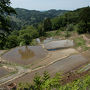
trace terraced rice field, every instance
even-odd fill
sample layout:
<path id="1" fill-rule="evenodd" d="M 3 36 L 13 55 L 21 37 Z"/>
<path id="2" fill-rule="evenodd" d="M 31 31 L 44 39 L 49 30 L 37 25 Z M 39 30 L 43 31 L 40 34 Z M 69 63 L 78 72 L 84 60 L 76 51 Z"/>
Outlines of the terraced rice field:
<path id="1" fill-rule="evenodd" d="M 40 73 L 38 74 L 42 75 L 44 71 L 48 71 L 52 77 L 53 76 L 58 72 L 61 72 L 66 73 L 75 69 L 88 62 L 89 61 L 80 54 L 75 54 L 77 55 L 72 55 L 64 59 L 58 61 L 46 67 L 40 69 L 27 74 L 23 76 L 22 77 L 15 80 L 13 82 L 19 83 L 22 82 L 32 82 L 33 79 L 35 75 L 35 73 Z"/>
<path id="2" fill-rule="evenodd" d="M 19 47 L 12 49 L 6 53 L 2 56 L 2 59 L 7 61 L 10 62 L 22 65 L 26 65 L 31 64 L 32 65 L 38 62 L 41 62 L 39 61 L 47 55 L 47 51 L 40 46 L 26 46 L 28 47 L 22 46 L 24 47 Z"/>
<path id="3" fill-rule="evenodd" d="M 9 72 L 9 71 L 2 67 L 0 67 L 0 78 L 10 73 Z"/>

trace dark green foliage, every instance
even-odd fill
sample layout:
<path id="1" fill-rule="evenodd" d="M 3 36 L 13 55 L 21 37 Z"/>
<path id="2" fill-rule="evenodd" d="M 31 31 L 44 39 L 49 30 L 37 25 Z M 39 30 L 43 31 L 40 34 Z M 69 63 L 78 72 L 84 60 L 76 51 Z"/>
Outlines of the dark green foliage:
<path id="1" fill-rule="evenodd" d="M 90 7 L 86 7 L 82 9 L 79 15 L 80 21 L 81 21 L 79 25 L 79 29 L 83 29 L 80 31 L 79 32 L 79 33 L 83 33 L 90 32 Z"/>
<path id="2" fill-rule="evenodd" d="M 42 86 L 41 88 L 42 83 L 41 76 L 37 74 L 36 74 L 34 78 L 34 80 L 35 90 L 42 90 Z"/>
<path id="3" fill-rule="evenodd" d="M 45 30 L 44 32 L 43 22 L 41 25 L 41 22 L 38 26 L 39 37 L 40 36 L 45 36 Z"/>
<path id="4" fill-rule="evenodd" d="M 25 84 L 21 83 L 23 84 L 20 83 L 17 88 L 17 90 L 89 90 L 90 86 L 90 76 L 88 75 L 82 78 L 76 80 L 70 83 L 68 83 L 64 85 L 63 85 L 60 83 L 62 79 L 60 74 L 55 74 L 57 75 L 53 78 L 50 78 L 49 76 L 49 78 L 44 81 L 46 82 L 42 82 L 43 80 L 43 76 L 41 76 L 37 74 L 36 74 L 34 78 L 34 82 L 33 85 L 27 84 L 29 83 L 23 83 Z"/>
<path id="5" fill-rule="evenodd" d="M 53 19 L 52 20 L 52 29 L 55 30 L 59 29 L 61 27 L 65 26 L 66 24 L 65 20 L 64 22 L 64 17 L 62 15 L 61 17 L 57 17 Z"/>
<path id="6" fill-rule="evenodd" d="M 52 29 L 54 30 L 58 30 L 58 29 L 63 27 L 67 27 L 66 30 L 68 29 L 69 31 L 73 31 L 74 29 L 74 25 L 77 25 L 78 23 L 78 31 L 77 29 L 78 33 L 90 33 L 90 7 L 84 7 L 86 8 L 76 9 L 78 10 L 68 12 L 61 16 L 55 18 L 51 20 L 52 22 Z"/>
<path id="7" fill-rule="evenodd" d="M 44 30 L 45 32 L 48 31 L 52 30 L 52 24 L 50 19 L 48 18 L 44 20 Z"/>
<path id="8" fill-rule="evenodd" d="M 53 18 L 59 15 L 61 15 L 65 13 L 66 12 L 68 11 L 66 10 L 56 10 L 42 11 L 44 12 L 33 10 L 29 10 L 18 8 L 15 9 L 17 13 L 17 15 L 13 15 L 11 16 L 12 20 L 12 24 L 13 22 L 12 26 L 13 24 L 16 25 L 11 27 L 14 29 L 20 29 L 23 27 L 21 26 L 31 25 L 35 26 L 39 23 L 41 22 L 46 18 Z"/>
<path id="9" fill-rule="evenodd" d="M 79 21 L 78 28 L 77 32 L 81 34 L 82 33 L 86 33 L 87 31 L 85 27 L 85 23 L 81 21 L 80 23 Z"/>
<path id="10" fill-rule="evenodd" d="M 58 88 L 60 85 L 59 81 L 61 80 L 60 76 L 61 78 L 60 74 L 56 74 L 56 75 L 53 79 L 51 78 L 50 77 L 48 73 L 48 72 L 45 71 L 43 75 L 43 76 L 38 75 L 40 74 L 36 74 L 33 81 L 34 81 L 34 85 L 30 85 L 33 86 L 29 88 L 32 90 L 33 87 L 33 90 L 52 90 L 52 88 Z"/>
<path id="11" fill-rule="evenodd" d="M 0 49 L 4 49 L 5 44 L 6 42 L 6 38 L 8 37 L 6 37 L 8 32 L 11 30 L 9 17 L 7 16 L 10 15 L 12 13 L 16 14 L 15 13 L 15 10 L 10 6 L 10 2 L 11 4 L 10 0 L 0 0 Z M 6 32 L 7 32 L 7 33 L 6 34 Z"/>
<path id="12" fill-rule="evenodd" d="M 5 47 L 8 48 L 13 48 L 19 45 L 17 36 L 13 35 L 9 36 L 8 36 Z"/>
<path id="13" fill-rule="evenodd" d="M 0 49 L 4 49 L 4 47 L 6 43 L 6 38 L 4 33 L 0 33 Z"/>
<path id="14" fill-rule="evenodd" d="M 30 45 L 32 44 L 33 40 L 34 39 L 38 37 L 39 35 L 38 30 L 31 26 L 29 26 L 23 29 L 24 30 L 17 31 L 17 30 L 10 33 L 10 35 L 6 36 L 7 37 L 3 36 L 3 33 L 1 37 L 3 38 L 0 40 L 0 49 L 8 49 L 13 48 L 17 46 Z"/>
<path id="15" fill-rule="evenodd" d="M 38 24 L 37 29 L 38 27 L 39 36 L 46 36 L 46 32 L 49 31 L 53 30 L 52 29 L 52 24 L 50 18 L 46 18 L 43 22 Z"/>
<path id="16" fill-rule="evenodd" d="M 9 31 L 10 29 L 10 25 L 7 23 L 9 23 L 9 19 L 6 17 L 12 13 L 16 14 L 15 13 L 15 10 L 9 5 L 11 4 L 10 0 L 0 0 L 0 30 L 2 30 Z"/>
<path id="17" fill-rule="evenodd" d="M 79 16 L 81 21 L 86 22 L 84 23 L 90 22 L 90 7 L 86 7 L 84 8 L 80 11 L 80 12 Z"/>
<path id="18" fill-rule="evenodd" d="M 43 82 L 44 82 L 50 78 L 49 74 L 46 70 L 43 75 Z"/>
<path id="19" fill-rule="evenodd" d="M 73 31 L 74 29 L 74 25 L 72 24 L 67 25 L 67 29 L 66 27 L 67 31 Z"/>
<path id="20" fill-rule="evenodd" d="M 30 42 L 34 39 L 38 37 L 39 35 L 37 31 L 37 29 L 33 28 L 35 27 L 29 26 L 24 29 L 19 31 L 19 36 L 20 42 L 24 43 L 24 45 L 30 45 Z"/>
<path id="21" fill-rule="evenodd" d="M 78 12 L 74 11 L 70 12 L 72 11 L 68 12 L 61 16 L 57 17 L 53 19 L 52 20 L 52 29 L 55 30 L 60 29 L 58 28 L 64 27 L 68 24 L 76 24 L 78 21 L 79 16 L 78 18 Z"/>

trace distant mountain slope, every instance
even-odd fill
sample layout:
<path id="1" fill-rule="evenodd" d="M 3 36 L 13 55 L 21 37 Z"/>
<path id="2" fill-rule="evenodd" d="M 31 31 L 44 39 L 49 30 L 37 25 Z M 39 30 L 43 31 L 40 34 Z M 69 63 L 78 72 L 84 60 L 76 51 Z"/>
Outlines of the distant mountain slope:
<path id="1" fill-rule="evenodd" d="M 54 9 L 46 11 L 41 12 L 43 11 L 30 10 L 18 8 L 15 9 L 17 13 L 17 15 L 12 15 L 12 23 L 10 24 L 14 25 L 13 28 L 14 29 L 19 29 L 24 25 L 31 25 L 36 24 L 42 21 L 46 18 L 53 18 L 57 16 L 59 16 L 65 13 L 66 12 L 68 11 L 66 10 L 56 10 Z M 16 27 L 18 28 L 15 28 Z"/>

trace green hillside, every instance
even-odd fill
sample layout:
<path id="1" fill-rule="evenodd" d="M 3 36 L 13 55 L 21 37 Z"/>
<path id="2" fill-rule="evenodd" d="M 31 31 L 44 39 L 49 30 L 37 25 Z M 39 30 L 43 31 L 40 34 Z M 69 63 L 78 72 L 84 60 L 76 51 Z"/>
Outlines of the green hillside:
<path id="1" fill-rule="evenodd" d="M 34 11 L 31 11 L 23 9 L 16 9 L 17 15 L 12 15 L 10 19 L 11 19 L 10 26 L 8 27 L 10 27 L 12 31 L 10 32 L 9 33 L 6 37 L 3 38 L 3 40 L 1 39 L 0 45 L 1 44 L 0 48 L 3 49 L 8 48 L 6 49 L 11 48 L 21 45 L 32 45 L 34 39 L 44 37 L 48 37 L 59 36 L 60 38 L 64 36 L 64 38 L 67 38 L 71 36 L 70 34 L 71 32 L 75 32 L 80 34 L 85 33 L 90 33 L 90 7 L 83 7 L 85 8 L 81 8 L 73 11 L 67 11 L 69 12 L 60 10 L 59 11 L 55 10 L 51 10 L 43 12 L 32 10 Z M 55 31 L 55 33 L 52 33 L 52 31 Z M 3 42 L 4 39 L 6 41 L 4 42 Z M 2 35 L 1 37 L 3 37 Z"/>
<path id="2" fill-rule="evenodd" d="M 52 10 L 45 11 L 41 12 L 43 11 L 30 10 L 18 8 L 15 9 L 15 10 L 17 14 L 18 15 L 14 15 L 10 16 L 12 17 L 11 21 L 12 19 L 11 25 L 12 23 L 12 28 L 15 29 L 20 29 L 24 24 L 24 26 L 27 25 L 35 25 L 40 22 L 44 20 L 46 18 L 53 18 L 57 16 L 59 16 L 65 13 L 66 12 L 68 11 L 66 10 L 56 10 L 52 9 Z"/>

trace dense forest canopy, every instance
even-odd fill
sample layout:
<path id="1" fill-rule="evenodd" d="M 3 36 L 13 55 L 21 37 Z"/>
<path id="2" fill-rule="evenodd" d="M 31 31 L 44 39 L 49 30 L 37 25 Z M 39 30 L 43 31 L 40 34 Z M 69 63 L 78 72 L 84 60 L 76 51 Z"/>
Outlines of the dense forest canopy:
<path id="1" fill-rule="evenodd" d="M 12 23 L 12 29 L 21 29 L 24 24 L 24 26 L 29 25 L 34 25 L 34 26 L 42 21 L 46 18 L 53 18 L 60 15 L 64 14 L 64 13 L 68 11 L 66 10 L 56 10 L 54 9 L 46 11 L 40 12 L 42 11 L 30 10 L 25 9 L 17 8 L 15 10 L 17 14 L 18 15 L 13 15 L 11 16 L 12 20 L 11 25 Z"/>
<path id="2" fill-rule="evenodd" d="M 0 48 L 3 48 L 4 43 L 5 45 L 6 38 L 5 40 L 6 36 L 6 31 L 8 34 L 11 29 L 11 26 L 9 22 L 10 22 L 10 20 L 8 16 L 12 13 L 12 14 L 16 14 L 15 10 L 10 6 L 10 2 L 11 4 L 10 0 L 0 0 Z"/>
<path id="3" fill-rule="evenodd" d="M 52 27 L 53 27 L 53 29 L 58 29 L 62 27 L 65 27 L 68 24 L 69 25 L 70 24 L 76 25 L 77 24 L 77 25 L 80 24 L 80 25 L 83 25 L 81 23 L 83 23 L 83 24 L 86 25 L 84 24 L 86 22 L 88 25 L 87 28 L 90 28 L 88 26 L 90 26 L 89 22 L 90 22 L 90 7 L 85 7 L 85 8 L 78 9 L 74 11 L 71 11 L 64 14 L 65 15 L 60 16 L 53 19 L 52 19 L 53 26 Z M 83 32 L 90 32 L 89 30 L 86 30 L 84 29 L 84 31 L 80 29 L 79 30 L 81 30 L 81 33 L 83 33 Z M 80 32 L 80 31 L 79 32 Z"/>
<path id="4" fill-rule="evenodd" d="M 10 30 L 10 25 L 7 23 L 9 22 L 8 15 L 12 14 L 11 13 L 15 14 L 15 10 L 10 6 L 10 0 L 0 0 L 0 30 L 8 30 L 6 31 Z"/>

